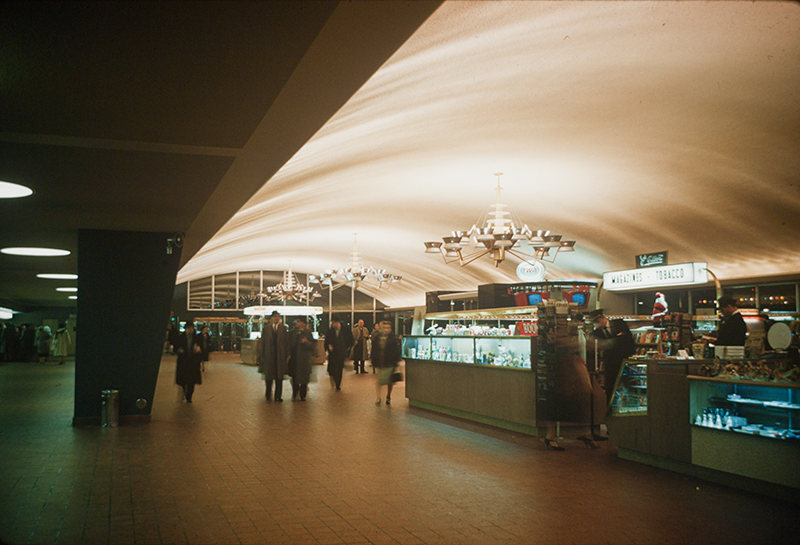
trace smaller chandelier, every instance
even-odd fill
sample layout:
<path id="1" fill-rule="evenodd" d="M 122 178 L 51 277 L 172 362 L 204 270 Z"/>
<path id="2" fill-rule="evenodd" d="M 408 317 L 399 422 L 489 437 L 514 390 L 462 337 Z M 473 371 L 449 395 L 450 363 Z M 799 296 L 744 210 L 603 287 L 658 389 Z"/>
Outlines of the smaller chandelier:
<path id="1" fill-rule="evenodd" d="M 273 301 L 278 300 L 284 302 L 291 299 L 299 302 L 303 300 L 319 297 L 319 293 L 314 291 L 314 288 L 299 283 L 290 266 L 289 271 L 284 271 L 282 282 L 274 286 L 267 287 L 265 292 L 257 294 L 257 297 L 262 297 L 269 301 Z"/>
<path id="2" fill-rule="evenodd" d="M 425 242 L 425 253 L 440 253 L 447 264 L 458 262 L 462 267 L 488 254 L 493 260 L 497 268 L 509 254 L 534 265 L 536 261 L 554 262 L 558 252 L 574 252 L 575 241 L 563 241 L 561 235 L 556 235 L 544 230 L 532 230 L 525 224 L 512 218 L 507 206 L 501 200 L 500 173 L 494 173 L 497 178 L 496 201 L 488 215 L 492 217 L 473 225 L 468 231 L 452 231 L 450 235 L 442 238 L 442 242 Z"/>
<path id="3" fill-rule="evenodd" d="M 335 270 L 329 269 L 318 276 L 309 275 L 309 281 L 318 283 L 322 286 L 326 286 L 332 290 L 348 284 L 352 284 L 354 288 L 358 288 L 359 283 L 372 280 L 377 281 L 379 289 L 385 286 L 389 286 L 393 283 L 401 280 L 402 276 L 396 275 L 389 273 L 384 269 L 379 269 L 364 265 L 357 247 L 357 233 L 354 233 L 354 240 L 353 251 L 350 255 L 351 259 L 349 265 Z"/>

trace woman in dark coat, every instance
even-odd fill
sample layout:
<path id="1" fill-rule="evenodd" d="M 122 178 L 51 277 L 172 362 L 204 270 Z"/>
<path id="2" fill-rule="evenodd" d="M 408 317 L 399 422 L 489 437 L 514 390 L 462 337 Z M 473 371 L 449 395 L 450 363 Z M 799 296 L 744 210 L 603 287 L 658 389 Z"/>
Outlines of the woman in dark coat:
<path id="1" fill-rule="evenodd" d="M 194 326 L 192 322 L 187 322 L 184 333 L 178 336 L 175 348 L 177 354 L 176 373 L 176 384 L 180 385 L 183 389 L 185 398 L 188 403 L 192 403 L 192 398 L 195 386 L 202 383 L 201 369 L 202 351 L 194 331 Z"/>

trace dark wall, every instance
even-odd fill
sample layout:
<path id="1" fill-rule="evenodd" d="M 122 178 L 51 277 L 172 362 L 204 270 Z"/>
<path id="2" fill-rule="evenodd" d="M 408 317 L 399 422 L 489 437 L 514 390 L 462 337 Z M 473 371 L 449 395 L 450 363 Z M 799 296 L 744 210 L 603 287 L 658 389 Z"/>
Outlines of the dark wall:
<path id="1" fill-rule="evenodd" d="M 101 411 L 101 391 L 105 389 L 119 389 L 119 418 L 137 415 L 149 417 L 156 385 L 175 282 L 180 260 L 180 248 L 174 248 L 172 254 L 167 253 L 167 239 L 174 233 L 80 230 L 78 241 L 78 314 L 80 321 L 80 332 L 76 347 L 75 406 L 74 424 L 99 422 Z M 139 397 L 148 401 L 145 409 L 138 409 L 135 404 Z"/>

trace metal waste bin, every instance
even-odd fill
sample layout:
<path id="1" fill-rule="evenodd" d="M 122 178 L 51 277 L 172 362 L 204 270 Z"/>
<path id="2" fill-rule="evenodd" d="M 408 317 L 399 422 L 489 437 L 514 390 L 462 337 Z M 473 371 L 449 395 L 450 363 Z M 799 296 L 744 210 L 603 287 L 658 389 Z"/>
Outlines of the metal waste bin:
<path id="1" fill-rule="evenodd" d="M 102 404 L 101 427 L 118 427 L 119 407 L 119 394 L 118 390 L 102 390 Z"/>

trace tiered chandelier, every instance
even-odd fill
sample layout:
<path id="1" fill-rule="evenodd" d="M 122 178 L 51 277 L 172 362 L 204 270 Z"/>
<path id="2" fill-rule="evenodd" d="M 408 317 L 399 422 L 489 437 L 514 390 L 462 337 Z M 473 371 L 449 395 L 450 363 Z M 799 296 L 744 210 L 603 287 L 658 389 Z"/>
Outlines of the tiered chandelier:
<path id="1" fill-rule="evenodd" d="M 309 300 L 320 296 L 321 294 L 315 291 L 312 287 L 299 283 L 290 266 L 289 271 L 284 271 L 282 282 L 274 286 L 267 287 L 265 292 L 257 294 L 257 297 L 262 297 L 268 301 L 276 301 L 286 302 L 289 300 L 294 300 L 300 302 Z"/>
<path id="2" fill-rule="evenodd" d="M 426 253 L 440 253 L 447 264 L 457 262 L 463 267 L 488 254 L 493 259 L 496 267 L 505 260 L 508 253 L 523 261 L 534 264 L 539 260 L 553 263 L 559 251 L 564 252 L 574 251 L 575 241 L 563 241 L 561 235 L 556 235 L 544 230 L 531 230 L 527 225 L 512 217 L 507 205 L 503 204 L 501 198 L 500 173 L 494 173 L 497 178 L 496 201 L 486 219 L 475 224 L 467 231 L 452 231 L 450 235 L 442 238 L 443 242 L 425 242 Z"/>
<path id="3" fill-rule="evenodd" d="M 401 280 L 401 276 L 392 274 L 383 269 L 379 269 L 365 265 L 362 260 L 357 245 L 357 233 L 354 233 L 353 251 L 350 255 L 350 262 L 347 266 L 335 270 L 329 269 L 325 271 L 317 277 L 310 275 L 309 282 L 317 282 L 322 286 L 326 286 L 332 291 L 342 286 L 350 284 L 356 289 L 361 282 L 373 280 L 378 283 L 378 288 L 387 287 L 393 283 Z"/>

